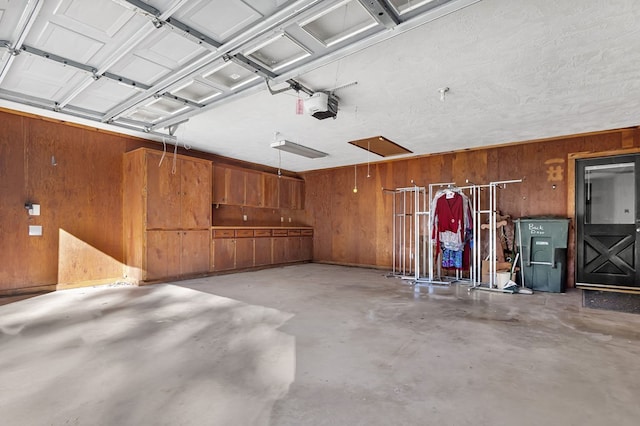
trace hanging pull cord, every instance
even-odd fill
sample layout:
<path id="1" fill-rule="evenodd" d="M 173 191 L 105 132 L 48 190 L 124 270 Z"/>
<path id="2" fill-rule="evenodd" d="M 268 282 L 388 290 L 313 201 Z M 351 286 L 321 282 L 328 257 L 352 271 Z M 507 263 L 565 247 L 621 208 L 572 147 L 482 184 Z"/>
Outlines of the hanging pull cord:
<path id="1" fill-rule="evenodd" d="M 166 141 L 164 137 L 162 138 L 163 148 L 163 153 L 159 162 L 158 167 L 162 167 L 161 166 L 166 155 Z"/>

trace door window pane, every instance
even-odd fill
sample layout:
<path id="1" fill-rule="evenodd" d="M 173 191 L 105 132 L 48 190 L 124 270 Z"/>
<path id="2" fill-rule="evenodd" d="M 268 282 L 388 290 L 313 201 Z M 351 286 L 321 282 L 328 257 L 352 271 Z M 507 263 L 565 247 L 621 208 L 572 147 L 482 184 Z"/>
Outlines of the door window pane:
<path id="1" fill-rule="evenodd" d="M 635 163 L 619 163 L 614 164 L 586 166 L 584 179 L 585 185 L 585 224 L 635 224 L 635 196 L 634 185 Z"/>

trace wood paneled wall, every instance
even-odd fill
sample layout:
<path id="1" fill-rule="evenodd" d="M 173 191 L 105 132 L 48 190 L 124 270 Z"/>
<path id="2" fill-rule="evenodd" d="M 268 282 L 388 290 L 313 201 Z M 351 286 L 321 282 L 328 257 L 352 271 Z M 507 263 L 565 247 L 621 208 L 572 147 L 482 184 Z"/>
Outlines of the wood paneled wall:
<path id="1" fill-rule="evenodd" d="M 0 228 L 0 251 L 3 255 L 0 271 L 0 290 L 7 294 L 13 290 L 31 288 L 35 290 L 82 280 L 89 281 L 121 277 L 122 245 L 122 157 L 126 144 L 124 138 L 105 133 L 94 132 L 53 122 L 0 112 L 0 126 L 3 130 L 0 135 Z M 41 204 L 41 216 L 29 216 L 24 206 L 28 202 Z M 28 236 L 28 225 L 42 225 L 43 236 Z"/>
<path id="2" fill-rule="evenodd" d="M 0 110 L 0 252 L 3 256 L 0 272 L 0 294 L 39 290 L 116 280 L 122 276 L 123 244 L 123 213 L 122 209 L 123 179 L 123 153 L 142 146 L 158 148 L 156 143 L 103 131 Z M 392 260 L 391 236 L 392 198 L 381 189 L 409 186 L 412 180 L 421 185 L 452 181 L 462 184 L 467 180 L 477 183 L 524 177 L 524 183 L 500 190 L 498 208 L 513 217 L 540 215 L 569 216 L 573 214 L 572 158 L 597 152 L 613 152 L 640 146 L 640 132 L 636 129 L 607 132 L 577 137 L 503 146 L 372 164 L 368 179 L 366 164 L 357 166 L 358 192 L 354 194 L 354 166 L 305 173 L 305 210 L 283 210 L 221 206 L 213 210 L 214 224 L 277 225 L 280 217 L 285 217 L 285 224 L 314 226 L 314 260 L 336 263 L 390 268 Z M 180 153 L 266 171 L 273 170 L 207 154 L 179 149 Z M 42 216 L 29 216 L 23 205 L 27 202 L 40 203 Z M 28 237 L 29 224 L 43 225 L 43 237 Z M 572 231 L 568 267 L 570 280 L 573 276 L 573 249 L 575 242 Z M 242 214 L 248 214 L 248 223 L 241 222 Z"/>
<path id="3" fill-rule="evenodd" d="M 357 193 L 353 193 L 354 181 L 354 166 L 305 173 L 307 223 L 315 228 L 314 247 L 314 260 L 342 264 L 392 268 L 392 195 L 383 193 L 382 188 L 390 189 L 411 186 L 412 181 L 421 186 L 427 186 L 432 183 L 451 182 L 463 187 L 467 181 L 477 184 L 523 178 L 522 184 L 512 184 L 498 190 L 498 210 L 515 218 L 530 216 L 550 216 L 573 217 L 573 192 L 572 157 L 581 152 L 587 153 L 602 152 L 608 155 L 634 146 L 640 148 L 640 129 L 626 129 L 583 136 L 509 145 L 371 164 L 368 178 L 366 164 L 357 166 Z M 573 284 L 575 238 L 572 221 L 568 259 L 568 283 Z"/>
<path id="4" fill-rule="evenodd" d="M 117 281 L 122 278 L 124 253 L 123 216 L 128 214 L 123 208 L 123 154 L 140 147 L 161 148 L 158 143 L 105 131 L 0 109 L 0 225 L 0 252 L 3 256 L 0 271 L 0 295 L 48 290 Z M 277 225 L 281 217 L 292 218 L 291 224 L 301 225 L 304 212 L 293 210 L 252 209 L 248 214 L 250 222 L 242 223 L 242 209 L 221 207 L 213 213 L 218 214 L 217 223 Z M 261 171 L 275 172 L 272 168 L 180 148 L 178 153 Z M 41 204 L 41 216 L 29 216 L 24 206 L 28 202 Z M 43 237 L 28 236 L 28 225 L 43 225 Z M 283 171 L 285 175 L 296 177 L 294 173 Z"/>
<path id="5" fill-rule="evenodd" d="M 0 253 L 4 254 L 0 274 L 0 295 L 30 291 L 50 290 L 57 288 L 116 281 L 122 278 L 124 253 L 123 216 L 130 212 L 123 211 L 123 154 L 139 147 L 160 148 L 157 143 L 26 115 L 0 111 L 0 247 Z M 251 209 L 232 206 L 221 206 L 213 212 L 218 224 L 277 225 L 283 216 L 286 224 L 301 225 L 304 214 L 297 210 Z M 212 160 L 218 162 L 272 172 L 273 170 L 209 154 L 180 149 L 179 153 Z M 41 216 L 29 216 L 23 205 L 28 202 L 41 204 Z M 43 237 L 28 237 L 29 224 L 43 226 Z M 243 224 L 242 215 L 247 213 L 249 221 Z"/>

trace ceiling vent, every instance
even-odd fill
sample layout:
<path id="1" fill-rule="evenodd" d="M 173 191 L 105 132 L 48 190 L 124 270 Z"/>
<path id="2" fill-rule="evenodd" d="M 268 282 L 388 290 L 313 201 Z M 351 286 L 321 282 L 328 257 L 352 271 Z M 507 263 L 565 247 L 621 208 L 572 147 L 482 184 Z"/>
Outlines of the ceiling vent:
<path id="1" fill-rule="evenodd" d="M 331 93 L 321 92 L 316 92 L 309 98 L 304 100 L 304 108 L 306 113 L 320 120 L 328 118 L 336 118 L 338 110 L 338 98 Z"/>

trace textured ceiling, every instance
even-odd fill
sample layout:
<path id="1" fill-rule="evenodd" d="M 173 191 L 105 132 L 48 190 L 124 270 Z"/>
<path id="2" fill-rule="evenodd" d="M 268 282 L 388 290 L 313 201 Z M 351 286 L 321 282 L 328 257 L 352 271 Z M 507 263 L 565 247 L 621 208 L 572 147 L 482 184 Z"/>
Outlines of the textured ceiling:
<path id="1" fill-rule="evenodd" d="M 299 171 L 362 163 L 368 160 L 367 153 L 347 141 L 382 135 L 413 151 L 414 155 L 640 125 L 640 2 L 632 0 L 609 2 L 594 0 L 572 1 L 543 0 L 515 2 L 506 0 L 482 0 L 432 20 L 409 17 L 397 26 L 378 25 L 369 42 L 356 42 L 343 52 L 327 50 L 325 59 L 282 68 L 270 86 L 275 90 L 289 87 L 285 79 L 292 78 L 315 91 L 336 89 L 340 107 L 336 119 L 317 120 L 309 115 L 296 113 L 297 98 L 308 98 L 306 93 L 289 90 L 272 96 L 261 78 L 235 92 L 221 86 L 215 70 L 229 61 L 213 62 L 185 88 L 182 80 L 167 88 L 180 99 L 168 96 L 149 98 L 117 117 L 134 124 L 140 121 L 172 124 L 161 115 L 189 118 L 174 131 L 179 143 L 197 149 L 247 161 Z M 123 1 L 100 0 L 101 16 L 86 8 L 91 0 L 46 1 L 39 14 L 52 19 L 35 22 L 24 44 L 87 64 L 110 65 L 106 71 L 152 88 L 172 73 L 215 54 L 215 49 L 197 44 L 175 31 L 154 28 L 148 16 Z M 58 102 L 67 100 L 71 111 L 123 112 L 117 108 L 146 92 L 106 77 L 91 81 L 90 76 L 25 51 L 18 55 L 0 85 L 0 106 L 76 121 L 157 140 L 158 136 L 64 114 L 64 107 L 56 114 L 49 105 L 10 96 L 17 92 Z M 260 25 L 260 16 L 269 16 L 297 2 L 206 2 L 194 1 L 148 2 L 213 39 L 228 43 L 238 31 L 229 22 L 238 22 L 246 29 Z M 269 147 L 277 136 L 330 154 L 326 158 L 308 159 L 277 151 Z M 27 2 L 0 0 L 0 40 L 12 40 L 8 22 Z M 139 36 L 146 30 L 144 41 L 126 56 L 118 59 L 118 44 Z M 302 52 L 289 43 L 275 52 L 291 59 Z M 88 87 L 74 95 L 66 83 Z M 284 29 L 276 27 L 261 38 L 263 42 Z M 247 55 L 261 45 L 256 43 L 241 52 Z M 152 128 L 155 134 L 168 133 L 161 125 Z M 312 60 L 324 53 L 308 48 Z M 235 19 L 214 19 L 222 11 Z M 186 110 L 181 99 L 196 99 Z M 450 87 L 442 102 L 439 88 Z M 303 34 L 290 30 L 296 40 L 304 40 Z M 220 100 L 203 107 L 211 98 Z M 336 27 L 335 18 L 326 28 Z M 324 7 L 340 2 L 322 2 Z M 300 16 L 298 30 L 305 24 Z"/>

